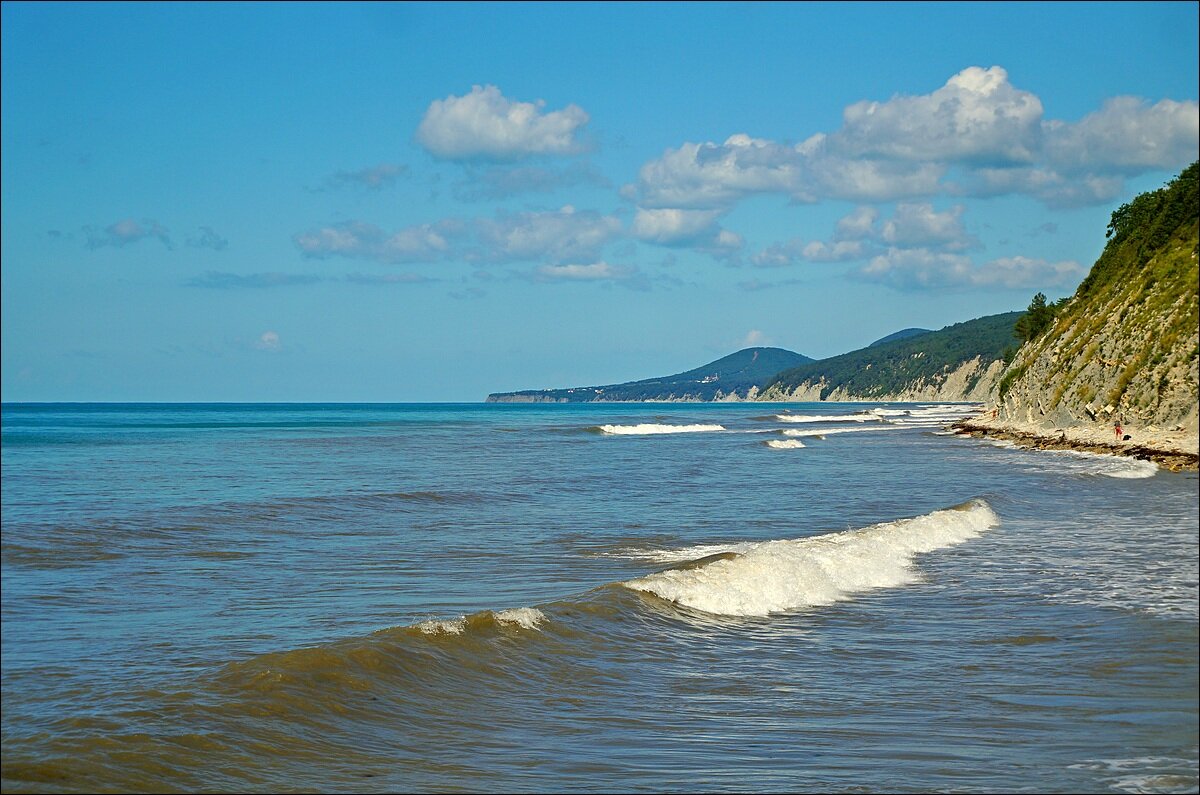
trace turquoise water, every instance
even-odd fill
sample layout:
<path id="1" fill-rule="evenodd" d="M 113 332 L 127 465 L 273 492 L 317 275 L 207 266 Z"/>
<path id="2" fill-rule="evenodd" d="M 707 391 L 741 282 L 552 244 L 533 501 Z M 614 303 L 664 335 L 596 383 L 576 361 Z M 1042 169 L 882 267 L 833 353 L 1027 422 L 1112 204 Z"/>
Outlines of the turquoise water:
<path id="1" fill-rule="evenodd" d="M 3 782 L 5 791 L 320 790 L 857 791 L 1197 791 L 1197 477 L 1126 459 L 1009 449 L 941 431 L 963 407 L 846 404 L 18 405 L 3 406 Z"/>

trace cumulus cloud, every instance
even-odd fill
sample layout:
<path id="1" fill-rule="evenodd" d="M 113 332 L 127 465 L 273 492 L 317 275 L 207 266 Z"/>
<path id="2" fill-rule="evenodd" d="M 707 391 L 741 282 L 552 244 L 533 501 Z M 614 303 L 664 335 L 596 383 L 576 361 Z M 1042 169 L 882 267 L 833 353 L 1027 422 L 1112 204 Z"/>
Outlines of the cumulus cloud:
<path id="1" fill-rule="evenodd" d="M 604 246 L 618 237 L 622 233 L 620 219 L 593 211 L 578 211 L 569 204 L 556 211 L 501 214 L 495 219 L 478 219 L 475 223 L 478 241 L 483 247 L 482 258 L 503 261 L 517 261 L 548 260 L 552 262 L 583 261 L 596 259 Z"/>
<path id="2" fill-rule="evenodd" d="M 229 241 L 217 233 L 212 227 L 206 226 L 201 226 L 196 235 L 188 238 L 187 243 L 188 246 L 198 248 L 210 248 L 218 251 L 222 251 L 228 248 Z"/>
<path id="3" fill-rule="evenodd" d="M 1031 163 L 1040 145 L 1043 109 L 1039 97 L 1011 86 L 1006 70 L 996 65 L 986 69 L 974 66 L 963 70 L 949 79 L 944 86 L 927 95 L 894 97 L 886 102 L 862 101 L 845 108 L 843 115 L 843 128 L 835 135 L 835 146 L 841 153 L 856 157 L 877 157 L 900 160 L 949 162 L 964 161 L 989 164 Z"/>
<path id="4" fill-rule="evenodd" d="M 219 289 L 264 288 L 310 284 L 322 281 L 321 277 L 311 274 L 291 274 L 276 272 L 270 272 L 250 274 L 237 274 L 225 272 L 207 271 L 203 275 L 195 277 L 184 283 L 188 286 Z"/>
<path id="5" fill-rule="evenodd" d="M 408 173 L 408 167 L 403 165 L 388 163 L 381 163 L 353 171 L 339 171 L 325 178 L 319 190 L 334 190 L 346 187 L 355 187 L 376 190 L 391 186 L 401 177 Z"/>
<path id="6" fill-rule="evenodd" d="M 828 243 L 821 241 L 812 241 L 802 247 L 800 254 L 804 259 L 815 262 L 839 262 L 860 259 L 868 254 L 869 250 L 863 241 L 855 240 L 851 241 L 835 241 Z"/>
<path id="7" fill-rule="evenodd" d="M 411 226 L 390 234 L 374 225 L 357 221 L 350 221 L 320 228 L 295 235 L 293 240 L 306 257 L 323 259 L 334 256 L 372 260 L 391 263 L 436 261 L 446 256 L 451 248 L 448 238 L 458 231 L 458 225 L 451 221 Z"/>
<path id="8" fill-rule="evenodd" d="M 1200 112 L 1196 101 L 1162 100 L 1154 104 L 1136 97 L 1115 97 L 1078 122 L 1047 120 L 1039 97 L 1012 84 L 1004 68 L 971 66 L 951 77 L 944 85 L 927 94 L 857 102 L 844 109 L 842 126 L 834 131 L 809 133 L 797 145 L 736 134 L 719 143 L 685 143 L 642 165 L 636 183 L 623 188 L 623 195 L 643 208 L 727 209 L 748 194 L 776 193 L 804 203 L 832 199 L 868 202 L 920 199 L 942 194 L 985 195 L 1022 192 L 1053 206 L 1104 203 L 1119 194 L 1126 178 L 1155 169 L 1174 170 L 1197 158 L 1200 147 Z"/>
<path id="9" fill-rule="evenodd" d="M 1106 100 L 1101 109 L 1086 116 L 1075 124 L 1053 121 L 1046 123 L 1046 161 L 1059 171 L 1070 173 L 1116 170 L 1123 172 L 1139 173 L 1151 169 L 1168 170 L 1196 159 L 1200 143 L 1200 112 L 1196 101 L 1177 102 L 1165 99 L 1152 105 L 1142 98 L 1123 96 Z"/>
<path id="10" fill-rule="evenodd" d="M 875 231 L 875 224 L 879 216 L 879 212 L 876 208 L 868 206 L 861 206 L 837 221 L 835 228 L 835 240 L 859 240 L 871 237 Z"/>
<path id="11" fill-rule="evenodd" d="M 479 160 L 510 161 L 536 155 L 565 155 L 579 153 L 584 147 L 578 135 L 590 118 L 583 109 L 573 104 L 557 111 L 544 111 L 545 101 L 539 100 L 535 103 L 510 100 L 494 85 L 475 85 L 469 94 L 432 101 L 416 131 L 416 140 L 435 157 L 446 160 Z"/>
<path id="12" fill-rule="evenodd" d="M 993 260 L 977 267 L 967 255 L 919 249 L 891 249 L 873 259 L 853 274 L 861 280 L 880 283 L 899 290 L 976 288 L 989 287 L 1038 289 L 1075 286 L 1087 270 L 1075 261 L 1052 262 L 1020 256 Z"/>
<path id="13" fill-rule="evenodd" d="M 632 224 L 632 234 L 640 240 L 661 245 L 736 250 L 744 244 L 740 235 L 720 228 L 717 222 L 722 213 L 718 210 L 698 210 L 675 208 L 644 209 L 639 207 Z"/>
<path id="14" fill-rule="evenodd" d="M 150 238 L 156 239 L 169 249 L 173 248 L 167 229 L 154 220 L 138 221 L 127 217 L 100 230 L 89 227 L 84 228 L 87 248 L 93 250 L 107 246 L 122 247 Z"/>
<path id="15" fill-rule="evenodd" d="M 902 203 L 897 205 L 893 216 L 882 224 L 877 237 L 890 246 L 938 248 L 949 251 L 960 251 L 977 245 L 977 240 L 966 232 L 961 220 L 965 207 L 958 205 L 944 212 L 936 212 L 930 203 Z"/>

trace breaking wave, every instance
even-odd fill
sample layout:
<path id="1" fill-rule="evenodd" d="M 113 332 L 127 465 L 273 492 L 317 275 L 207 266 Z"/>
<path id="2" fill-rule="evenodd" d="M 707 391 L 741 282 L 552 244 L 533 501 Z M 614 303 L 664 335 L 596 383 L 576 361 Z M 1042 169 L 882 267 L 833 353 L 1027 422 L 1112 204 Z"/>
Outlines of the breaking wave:
<path id="1" fill-rule="evenodd" d="M 959 506 L 908 519 L 882 523 L 859 529 L 799 539 L 744 543 L 718 548 L 710 546 L 688 549 L 694 558 L 727 552 L 735 555 L 691 568 L 674 568 L 622 583 L 625 587 L 651 594 L 687 607 L 718 615 L 759 616 L 834 603 L 861 592 L 911 583 L 920 577 L 913 566 L 916 555 L 960 544 L 999 524 L 999 518 L 985 501 L 977 498 Z"/>
<path id="2" fill-rule="evenodd" d="M 604 425 L 598 426 L 598 430 L 605 434 L 616 435 L 650 435 L 722 431 L 726 430 L 723 425 L 711 424 L 701 424 L 675 425 L 647 423 L 634 425 Z"/>
<path id="3" fill-rule="evenodd" d="M 786 440 L 769 440 L 765 442 L 767 446 L 774 449 L 796 449 L 805 447 L 804 443 L 796 439 L 788 439 Z"/>

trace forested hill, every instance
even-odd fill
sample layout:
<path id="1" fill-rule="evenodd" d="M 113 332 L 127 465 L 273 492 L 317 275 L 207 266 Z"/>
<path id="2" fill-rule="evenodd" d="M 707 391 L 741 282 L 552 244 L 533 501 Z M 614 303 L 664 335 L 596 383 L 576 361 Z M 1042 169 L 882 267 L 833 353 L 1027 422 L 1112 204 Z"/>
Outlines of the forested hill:
<path id="1" fill-rule="evenodd" d="M 1142 194 L 1112 213 L 1105 249 L 1071 300 L 1042 308 L 1040 319 L 1025 330 L 1028 339 L 998 385 L 996 397 L 1003 417 L 1056 427 L 1110 421 L 1115 416 L 1129 423 L 1196 432 L 1198 423 L 1198 319 L 1198 249 L 1200 242 L 1200 164 L 1194 163 L 1163 188 Z"/>
<path id="2" fill-rule="evenodd" d="M 761 386 L 783 369 L 814 360 L 809 357 L 780 348 L 756 347 L 741 350 L 695 369 L 673 375 L 612 385 L 558 389 L 530 390 L 490 394 L 486 402 L 578 402 L 611 401 L 705 401 L 753 397 Z"/>
<path id="3" fill-rule="evenodd" d="M 982 400 L 994 386 L 1004 368 L 1004 356 L 1014 348 L 1013 327 L 1022 312 L 1009 312 L 955 324 L 939 330 L 874 343 L 866 348 L 826 359 L 801 365 L 778 374 L 759 395 L 759 400 Z"/>

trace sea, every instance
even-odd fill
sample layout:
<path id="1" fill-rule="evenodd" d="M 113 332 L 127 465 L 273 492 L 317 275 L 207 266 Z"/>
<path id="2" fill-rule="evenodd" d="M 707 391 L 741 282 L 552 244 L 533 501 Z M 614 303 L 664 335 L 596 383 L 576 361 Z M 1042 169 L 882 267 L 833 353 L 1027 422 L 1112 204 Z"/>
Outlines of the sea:
<path id="1" fill-rule="evenodd" d="M 6 404 L 2 406 L 2 789 L 7 792 L 1198 792 L 1198 485 L 1196 472 L 1173 473 L 1136 459 L 1026 449 L 957 435 L 947 426 L 979 406 L 935 403 L 341 404 Z"/>

